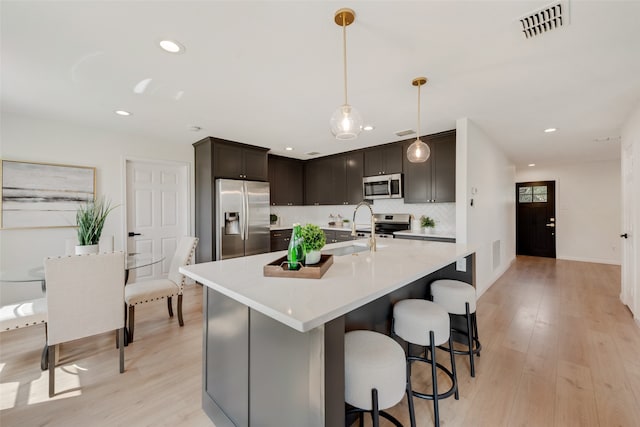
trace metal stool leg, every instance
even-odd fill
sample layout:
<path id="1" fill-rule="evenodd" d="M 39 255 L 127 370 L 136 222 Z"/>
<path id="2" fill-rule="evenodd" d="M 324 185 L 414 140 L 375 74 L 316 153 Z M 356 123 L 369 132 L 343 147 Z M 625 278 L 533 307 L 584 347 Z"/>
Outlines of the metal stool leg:
<path id="1" fill-rule="evenodd" d="M 435 357 L 435 346 L 434 341 L 435 339 L 433 330 L 429 332 L 430 342 L 432 373 L 432 386 L 433 390 L 434 412 L 434 425 L 437 427 L 440 425 L 439 420 L 438 396 L 437 387 L 437 369 Z"/>
<path id="2" fill-rule="evenodd" d="M 473 336 L 472 338 L 473 333 L 471 317 L 470 310 L 468 301 L 465 303 L 466 311 L 466 315 L 465 315 L 467 323 L 467 338 L 470 362 L 470 367 L 471 377 L 475 377 L 474 355 L 473 348 Z"/>

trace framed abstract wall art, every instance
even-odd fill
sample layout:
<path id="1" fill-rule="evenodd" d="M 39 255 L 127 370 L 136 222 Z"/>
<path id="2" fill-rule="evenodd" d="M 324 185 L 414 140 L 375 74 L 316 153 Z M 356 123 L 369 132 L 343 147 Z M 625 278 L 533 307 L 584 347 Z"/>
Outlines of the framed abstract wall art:
<path id="1" fill-rule="evenodd" d="M 0 228 L 72 227 L 76 225 L 75 215 L 79 205 L 95 199 L 95 168 L 91 167 L 25 162 L 2 160 L 0 172 L 2 187 L 1 207 Z"/>

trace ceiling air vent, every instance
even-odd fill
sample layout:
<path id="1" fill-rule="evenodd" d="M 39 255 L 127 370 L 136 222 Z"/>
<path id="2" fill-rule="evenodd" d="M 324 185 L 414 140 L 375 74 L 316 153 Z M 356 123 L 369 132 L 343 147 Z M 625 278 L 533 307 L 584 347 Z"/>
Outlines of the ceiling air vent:
<path id="1" fill-rule="evenodd" d="M 415 131 L 411 129 L 407 129 L 407 130 L 396 131 L 395 134 L 396 135 L 400 137 L 401 137 L 414 134 L 416 133 Z"/>
<path id="2" fill-rule="evenodd" d="M 568 1 L 558 1 L 528 14 L 520 18 L 521 30 L 524 34 L 526 38 L 531 38 L 542 34 L 548 31 L 568 25 L 569 21 L 568 12 Z"/>
<path id="3" fill-rule="evenodd" d="M 310 152 L 304 153 L 307 155 L 311 156 L 315 156 L 321 154 L 320 152 L 312 151 Z"/>

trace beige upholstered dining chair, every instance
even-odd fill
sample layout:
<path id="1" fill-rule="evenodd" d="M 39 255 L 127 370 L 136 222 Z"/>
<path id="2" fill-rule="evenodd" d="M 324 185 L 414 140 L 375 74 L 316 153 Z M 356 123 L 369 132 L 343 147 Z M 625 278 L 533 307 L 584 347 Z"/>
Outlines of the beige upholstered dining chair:
<path id="1" fill-rule="evenodd" d="M 125 301 L 128 308 L 128 342 L 132 342 L 134 334 L 135 312 L 135 307 L 142 304 L 167 298 L 167 304 L 169 316 L 173 318 L 172 299 L 173 296 L 178 296 L 177 306 L 178 314 L 179 326 L 183 327 L 182 303 L 185 278 L 179 271 L 179 267 L 187 265 L 192 261 L 199 238 L 187 236 L 181 238 L 179 242 L 171 262 L 168 278 L 141 281 L 127 284 L 125 288 Z"/>
<path id="2" fill-rule="evenodd" d="M 124 307 L 124 281 L 125 265 L 123 252 L 58 257 L 45 259 L 46 298 L 48 317 L 49 397 L 53 396 L 55 391 L 55 366 L 56 352 L 58 344 L 115 330 L 119 331 L 119 343 L 124 343 L 125 312 Z M 120 373 L 124 372 L 124 345 L 120 345 Z"/>
<path id="3" fill-rule="evenodd" d="M 45 342 L 47 334 L 47 307 L 45 298 L 39 298 L 28 300 L 17 303 L 0 306 L 0 332 L 12 330 L 41 324 L 45 324 Z M 45 344 L 41 359 L 41 370 L 47 370 L 47 347 Z"/>

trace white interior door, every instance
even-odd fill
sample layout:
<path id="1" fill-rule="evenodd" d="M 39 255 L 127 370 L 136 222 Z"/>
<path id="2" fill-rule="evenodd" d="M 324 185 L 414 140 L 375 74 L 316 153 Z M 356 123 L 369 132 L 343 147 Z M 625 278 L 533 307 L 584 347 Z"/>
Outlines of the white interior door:
<path id="1" fill-rule="evenodd" d="M 186 164 L 166 162 L 136 161 L 126 160 L 126 192 L 127 228 L 125 233 L 127 253 L 151 254 L 154 258 L 164 257 L 164 262 L 130 271 L 129 282 L 141 279 L 148 279 L 165 277 L 169 269 L 179 238 L 188 234 L 188 202 L 189 198 L 188 169 Z"/>
<path id="2" fill-rule="evenodd" d="M 628 306 L 636 318 L 640 318 L 640 307 L 638 303 L 638 291 L 634 276 L 635 262 L 633 221 L 635 217 L 634 189 L 633 184 L 633 157 L 631 145 L 623 145 L 622 150 L 621 166 L 622 178 L 622 233 L 621 231 L 622 243 L 621 299 L 624 304 Z"/>

